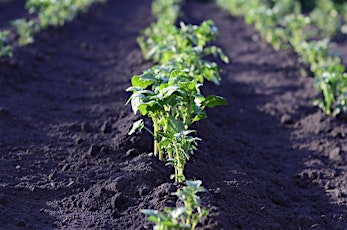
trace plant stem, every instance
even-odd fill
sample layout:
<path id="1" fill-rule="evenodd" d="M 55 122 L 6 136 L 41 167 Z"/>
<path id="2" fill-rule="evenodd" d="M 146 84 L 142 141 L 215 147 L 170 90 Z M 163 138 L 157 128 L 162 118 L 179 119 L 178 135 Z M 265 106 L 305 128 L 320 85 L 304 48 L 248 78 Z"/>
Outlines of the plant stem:
<path id="1" fill-rule="evenodd" d="M 175 143 L 175 152 L 176 152 L 175 156 L 176 160 L 175 169 L 175 182 L 183 182 L 184 180 L 184 175 L 183 170 L 184 172 L 184 165 L 182 161 L 181 163 L 180 152 L 180 151 L 177 146 L 179 144 Z"/>
<path id="2" fill-rule="evenodd" d="M 154 156 L 158 156 L 157 142 L 158 134 L 158 125 L 155 119 L 156 118 L 152 118 L 154 131 L 153 130 L 154 136 Z"/>
<path id="3" fill-rule="evenodd" d="M 158 135 L 159 129 L 159 125 L 156 119 L 153 118 L 152 121 L 153 119 L 154 135 L 154 155 L 157 156 L 158 156 L 159 160 L 163 160 L 163 153 L 160 148 L 159 141 L 159 133 Z"/>
<path id="4" fill-rule="evenodd" d="M 164 156 L 163 158 L 163 150 L 162 152 L 159 145 L 160 144 L 156 142 L 155 145 L 156 143 L 156 147 L 158 150 L 159 156 L 159 160 L 163 160 Z"/>

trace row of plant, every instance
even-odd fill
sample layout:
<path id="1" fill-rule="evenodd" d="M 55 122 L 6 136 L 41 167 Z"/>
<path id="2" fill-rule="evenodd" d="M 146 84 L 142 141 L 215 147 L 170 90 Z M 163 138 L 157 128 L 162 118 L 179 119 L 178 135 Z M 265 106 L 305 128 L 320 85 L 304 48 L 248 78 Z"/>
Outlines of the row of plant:
<path id="1" fill-rule="evenodd" d="M 28 0 L 25 5 L 25 7 L 30 14 L 30 19 L 23 18 L 12 21 L 12 25 L 15 29 L 18 35 L 18 39 L 17 41 L 20 46 L 26 45 L 34 42 L 34 37 L 38 32 L 51 26 L 61 26 L 65 23 L 74 19 L 79 12 L 83 12 L 87 10 L 93 2 L 102 2 L 106 0 L 58 0 L 60 1 L 52 0 Z M 13 49 L 9 43 L 9 31 L 0 31 L 0 57 L 11 57 Z"/>
<path id="2" fill-rule="evenodd" d="M 270 43 L 276 50 L 291 47 L 299 54 L 301 62 L 309 66 L 309 70 L 315 77 L 315 86 L 322 94 L 322 98 L 315 99 L 315 105 L 318 105 L 326 114 L 336 116 L 343 116 L 347 115 L 347 75 L 345 72 L 345 68 L 340 57 L 328 51 L 331 45 L 329 36 L 334 35 L 343 28 L 343 16 L 337 12 L 343 12 L 344 7 L 341 4 L 338 9 L 331 0 L 317 1 L 316 6 L 308 16 L 302 13 L 301 5 L 298 0 L 281 0 L 277 1 L 265 0 L 252 0 L 248 1 L 238 0 L 218 0 L 219 6 L 230 11 L 233 15 L 245 17 L 245 21 L 249 24 L 253 24 L 260 33 L 264 40 Z"/>
<path id="3" fill-rule="evenodd" d="M 158 63 L 157 65 L 132 78 L 132 86 L 126 90 L 132 92 L 129 101 L 135 114 L 140 113 L 151 118 L 153 123 L 153 131 L 145 127 L 142 119 L 135 122 L 130 134 L 145 128 L 154 138 L 154 155 L 158 156 L 160 160 L 168 160 L 175 168 L 174 178 L 178 182 L 184 181 L 184 165 L 196 149 L 198 138 L 192 136 L 196 131 L 191 129 L 192 124 L 206 117 L 206 108 L 211 108 L 218 105 L 226 105 L 226 100 L 219 96 L 210 95 L 206 96 L 202 95 L 200 90 L 206 79 L 219 85 L 220 77 L 218 65 L 214 62 L 203 59 L 205 56 L 212 55 L 220 57 L 228 63 L 228 59 L 218 47 L 206 45 L 217 36 L 217 29 L 212 21 L 205 21 L 200 25 L 185 25 L 182 21 L 178 29 L 174 24 L 179 12 L 172 13 L 176 7 L 163 7 L 163 12 L 158 16 L 158 20 L 148 28 L 144 30 L 138 40 L 145 58 L 150 59 Z M 164 5 L 169 3 L 178 6 L 179 0 L 158 0 L 154 2 L 154 6 L 159 3 Z"/>
<path id="4" fill-rule="evenodd" d="M 9 32 L 7 31 L 0 31 L 0 58 L 6 56 L 12 56 L 12 48 L 9 44 Z"/>
<path id="5" fill-rule="evenodd" d="M 154 155 L 161 160 L 168 161 L 167 165 L 173 166 L 175 172 L 170 177 L 177 182 L 182 182 L 186 180 L 184 173 L 185 164 L 197 149 L 197 142 L 201 140 L 196 136 L 196 130 L 192 130 L 192 124 L 206 118 L 206 108 L 211 108 L 220 105 L 226 105 L 227 101 L 223 97 L 212 95 L 204 96 L 200 91 L 206 80 L 218 85 L 221 79 L 218 66 L 215 62 L 204 59 L 210 55 L 221 58 L 225 62 L 229 62 L 227 58 L 219 47 L 208 45 L 209 42 L 215 39 L 218 31 L 213 21 L 205 21 L 198 25 L 187 25 L 181 21 L 178 28 L 175 24 L 180 14 L 180 8 L 181 0 L 154 0 L 152 7 L 153 14 L 157 17 L 157 21 L 144 30 L 138 38 L 138 43 L 142 51 L 144 58 L 155 62 L 158 64 L 140 74 L 133 76 L 131 81 L 133 85 L 126 90 L 132 93 L 127 103 L 131 103 L 134 114 L 140 113 L 150 118 L 153 124 L 153 129 L 146 127 L 142 119 L 135 122 L 129 133 L 130 135 L 137 131 L 144 129 L 152 135 L 154 140 Z M 174 193 L 185 205 L 181 207 L 167 208 L 162 213 L 155 210 L 142 210 L 143 213 L 149 216 L 148 220 L 156 223 L 155 229 L 194 229 L 201 217 L 207 216 L 208 210 L 200 208 L 200 198 L 195 194 L 205 190 L 201 185 L 202 181 L 186 181 L 186 187 Z"/>

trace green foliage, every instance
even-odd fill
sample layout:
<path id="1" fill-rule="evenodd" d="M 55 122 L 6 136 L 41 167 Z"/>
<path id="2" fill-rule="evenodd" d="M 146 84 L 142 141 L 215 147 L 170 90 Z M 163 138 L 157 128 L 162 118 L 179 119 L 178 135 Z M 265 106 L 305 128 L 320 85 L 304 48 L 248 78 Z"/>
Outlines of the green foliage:
<path id="1" fill-rule="evenodd" d="M 168 230 L 187 229 L 194 230 L 203 217 L 207 217 L 209 210 L 201 207 L 201 200 L 197 193 L 202 192 L 206 192 L 206 190 L 201 184 L 203 183 L 199 180 L 195 181 L 186 181 L 186 186 L 172 194 L 177 196 L 179 200 L 183 202 L 184 206 L 172 208 L 167 206 L 162 213 L 155 210 L 151 210 L 147 209 L 141 210 L 142 213 L 148 216 L 148 220 L 155 223 L 154 229 L 159 230 Z"/>
<path id="2" fill-rule="evenodd" d="M 164 63 L 179 59 L 190 64 L 198 69 L 197 62 L 198 61 L 205 56 L 211 54 L 215 56 L 219 56 L 223 61 L 228 62 L 228 58 L 223 53 L 219 47 L 208 47 L 207 43 L 215 39 L 218 31 L 213 21 L 209 20 L 203 22 L 200 26 L 194 25 L 185 25 L 182 21 L 180 24 L 180 28 L 178 28 L 174 25 L 161 21 L 153 24 L 142 32 L 142 36 L 138 37 L 138 42 L 146 59 L 151 59 L 156 62 Z"/>
<path id="3" fill-rule="evenodd" d="M 158 19 L 158 21 L 164 22 L 167 24 L 174 24 L 176 21 L 180 13 L 180 4 L 181 4 L 183 0 L 155 0 L 152 5 L 152 12 Z"/>
<path id="4" fill-rule="evenodd" d="M 27 0 L 26 7 L 30 12 L 38 15 L 40 21 L 40 25 L 43 29 L 49 26 L 62 26 L 65 22 L 70 21 L 75 18 L 75 17 L 79 12 L 83 12 L 87 10 L 92 3 L 96 1 L 92 0 L 62 0 L 58 1 L 54 0 Z"/>
<path id="5" fill-rule="evenodd" d="M 12 55 L 12 47 L 8 44 L 8 40 L 9 32 L 7 31 L 0 31 L 0 58 L 3 57 L 11 57 Z"/>
<path id="6" fill-rule="evenodd" d="M 133 134 L 137 130 L 146 129 L 154 137 L 154 154 L 161 160 L 168 160 L 168 165 L 174 166 L 175 170 L 173 176 L 177 182 L 185 181 L 184 168 L 187 161 L 197 148 L 197 143 L 200 139 L 192 135 L 197 132 L 189 128 L 193 123 L 207 117 L 204 109 L 227 104 L 224 98 L 212 95 L 206 97 L 202 95 L 200 89 L 206 79 L 218 85 L 221 79 L 218 65 L 214 62 L 205 60 L 204 57 L 212 55 L 227 63 L 228 58 L 219 47 L 207 45 L 216 38 L 218 31 L 213 21 L 205 21 L 199 25 L 187 25 L 182 22 L 178 28 L 174 24 L 179 14 L 179 0 L 155 0 L 152 6 L 153 13 L 158 17 L 157 21 L 144 30 L 138 38 L 138 43 L 145 59 L 151 59 L 159 64 L 154 66 L 140 75 L 132 76 L 132 86 L 126 90 L 132 93 L 127 103 L 131 103 L 134 114 L 139 112 L 144 116 L 151 117 L 153 124 L 153 131 L 143 125 L 142 120 L 135 122 L 129 134 Z"/>
<path id="7" fill-rule="evenodd" d="M 14 21 L 13 20 L 12 25 L 16 28 L 18 35 L 19 33 L 19 38 L 18 42 L 21 46 L 33 43 L 34 41 L 34 36 L 39 30 L 39 28 L 37 24 L 32 20 L 27 21 L 26 19 L 18 19 Z"/>
<path id="8" fill-rule="evenodd" d="M 315 7 L 308 17 L 301 13 L 301 7 L 298 1 L 281 0 L 277 1 L 265 0 L 252 0 L 248 1 L 238 0 L 219 0 L 218 3 L 222 8 L 230 10 L 231 13 L 237 15 L 244 15 L 246 23 L 254 24 L 256 29 L 260 32 L 263 38 L 273 46 L 275 50 L 286 48 L 289 43 L 300 56 L 300 60 L 305 64 L 310 65 L 310 70 L 314 75 L 316 79 L 315 84 L 317 88 L 322 94 L 322 98 L 315 101 L 315 104 L 319 106 L 326 114 L 331 114 L 335 116 L 344 114 L 346 111 L 346 102 L 347 80 L 344 73 L 345 69 L 340 58 L 329 53 L 329 39 L 316 39 L 322 36 L 333 36 L 340 30 L 347 30 L 347 26 L 341 28 L 341 22 L 342 18 L 347 18 L 347 5 L 338 5 L 330 0 L 320 0 L 315 2 Z M 239 9 L 235 9 L 238 5 Z"/>
<path id="9" fill-rule="evenodd" d="M 102 2 L 106 0 L 58 0 L 60 1 L 52 0 L 28 0 L 25 6 L 31 14 L 37 15 L 38 19 L 26 20 L 28 19 L 18 19 L 12 22 L 12 24 L 16 29 L 19 36 L 18 45 L 26 45 L 34 42 L 34 35 L 41 30 L 46 28 L 50 26 L 61 26 L 65 23 L 74 19 L 79 12 L 83 12 L 87 10 L 92 3 L 96 2 Z"/>
<path id="10" fill-rule="evenodd" d="M 333 1 L 329 0 L 320 0 L 316 1 L 316 6 L 310 15 L 313 25 L 315 25 L 318 29 L 317 31 L 318 35 L 323 36 L 321 35 L 328 36 L 334 36 L 338 31 L 341 26 L 340 21 L 340 17 L 336 8 Z"/>
<path id="11" fill-rule="evenodd" d="M 303 53 L 303 45 L 307 43 L 306 41 L 308 37 L 309 37 L 307 32 L 305 31 L 307 27 L 310 23 L 311 22 L 310 18 L 305 16 L 301 14 L 289 14 L 284 17 L 284 19 L 282 23 L 283 28 L 287 28 L 285 30 L 285 37 L 284 42 L 289 42 L 289 43 L 297 53 Z M 306 63 L 308 63 L 307 60 Z"/>
<path id="12" fill-rule="evenodd" d="M 187 68 L 180 70 L 178 69 L 185 63 L 172 61 L 172 62 L 155 66 L 145 72 L 141 75 L 132 77 L 132 86 L 126 90 L 132 93 L 127 103 L 131 102 L 132 108 L 135 114 L 139 112 L 144 116 L 150 117 L 153 121 L 154 131 L 150 133 L 154 136 L 155 142 L 154 147 L 155 151 L 154 154 L 159 156 L 159 159 L 168 159 L 175 168 L 175 177 L 176 181 L 184 181 L 183 169 L 186 162 L 196 149 L 198 138 L 194 138 L 190 134 L 195 133 L 188 128 L 194 123 L 206 117 L 205 109 L 220 105 L 227 105 L 225 98 L 212 95 L 205 97 L 201 94 L 200 88 L 202 85 L 199 81 Z M 144 128 L 135 122 L 133 128 L 129 134 L 134 133 L 134 130 Z"/>
<path id="13" fill-rule="evenodd" d="M 139 37 L 138 40 L 144 56 L 147 59 L 151 59 L 159 63 L 168 64 L 167 66 L 175 66 L 176 70 L 181 70 L 185 69 L 189 70 L 189 74 L 198 78 L 200 83 L 203 83 L 203 78 L 213 82 L 219 85 L 220 79 L 219 70 L 217 64 L 203 59 L 202 58 L 208 55 L 212 55 L 216 57 L 220 57 L 225 63 L 229 62 L 228 57 L 224 54 L 220 48 L 213 46 L 207 46 L 207 43 L 215 39 L 218 31 L 213 22 L 209 20 L 204 22 L 199 26 L 193 25 L 185 25 L 184 23 L 180 23 L 180 28 L 177 28 L 173 25 L 167 25 L 160 23 L 154 24 L 143 32 L 143 36 Z"/>

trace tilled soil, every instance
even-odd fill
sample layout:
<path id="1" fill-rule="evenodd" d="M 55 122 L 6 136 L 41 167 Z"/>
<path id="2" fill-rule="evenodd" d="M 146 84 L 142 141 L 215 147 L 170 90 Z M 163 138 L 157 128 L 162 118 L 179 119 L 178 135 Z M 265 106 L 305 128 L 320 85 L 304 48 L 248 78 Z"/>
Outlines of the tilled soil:
<path id="1" fill-rule="evenodd" d="M 90 11 L 63 27 L 44 31 L 37 36 L 34 44 L 16 50 L 13 60 L 3 59 L 0 63 L 0 229 L 144 229 L 151 226 L 139 211 L 143 208 L 160 208 L 175 205 L 176 199 L 170 194 L 181 186 L 168 179 L 173 170 L 149 155 L 152 150 L 152 138 L 145 133 L 132 136 L 126 135 L 134 121 L 140 117 L 133 115 L 130 106 L 124 106 L 129 94 L 124 91 L 129 85 L 132 75 L 138 74 L 154 64 L 143 60 L 136 38 L 140 30 L 146 27 L 154 20 L 150 11 L 151 1 L 135 0 L 111 0 L 106 3 L 95 5 Z M 187 178 L 201 179 L 209 192 L 201 195 L 205 205 L 211 209 L 210 215 L 201 229 L 347 229 L 347 157 L 346 122 L 325 116 L 320 110 L 312 106 L 312 100 L 319 95 L 314 88 L 313 79 L 300 77 L 300 66 L 295 55 L 289 51 L 276 52 L 264 42 L 253 42 L 257 34 L 251 26 L 245 25 L 242 18 L 234 18 L 227 12 L 222 11 L 213 3 L 187 2 L 183 8 L 185 22 L 198 23 L 209 18 L 215 21 L 220 31 L 220 35 L 215 43 L 223 48 L 232 61 L 229 65 L 224 65 L 222 86 L 204 85 L 204 94 L 218 94 L 227 98 L 230 105 L 209 110 L 207 119 L 197 124 L 198 136 L 203 139 L 196 154 L 187 164 Z"/>
<path id="2" fill-rule="evenodd" d="M 25 17 L 27 13 L 24 6 L 26 1 L 24 0 L 0 0 L 0 28 L 2 29 L 5 27 L 9 27 L 11 23 L 12 20 L 14 20 Z"/>

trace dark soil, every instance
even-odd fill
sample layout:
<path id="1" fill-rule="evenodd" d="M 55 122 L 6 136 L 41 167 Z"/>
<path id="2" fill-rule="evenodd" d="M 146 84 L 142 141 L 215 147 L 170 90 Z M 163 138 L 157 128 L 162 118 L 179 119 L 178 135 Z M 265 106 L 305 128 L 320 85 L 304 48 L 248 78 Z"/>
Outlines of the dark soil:
<path id="1" fill-rule="evenodd" d="M 9 27 L 11 23 L 12 20 L 16 20 L 17 19 L 22 18 L 27 15 L 27 13 L 25 9 L 25 4 L 26 0 L 12 0 L 2 1 L 0 0 L 0 28 L 4 28 L 5 26 Z"/>
<path id="2" fill-rule="evenodd" d="M 153 21 L 150 10 L 151 1 L 135 0 L 111 0 L 104 4 L 95 5 L 88 13 L 80 15 L 72 22 L 61 28 L 51 29 L 39 33 L 34 44 L 16 49 L 14 58 L 0 60 L 0 229 L 145 229 L 151 226 L 138 211 L 143 208 L 161 209 L 167 205 L 175 205 L 175 198 L 169 194 L 180 186 L 168 179 L 173 170 L 149 155 L 152 149 L 152 138 L 145 133 L 129 137 L 127 132 L 138 117 L 133 114 L 129 106 L 123 106 L 129 96 L 124 90 L 130 85 L 131 77 L 150 67 L 152 63 L 144 61 L 135 40 L 139 32 Z M 205 94 L 218 94 L 228 98 L 229 106 L 216 108 L 208 111 L 209 118 L 196 125 L 199 137 L 203 139 L 196 154 L 187 165 L 187 178 L 201 179 L 210 193 L 202 194 L 204 205 L 209 206 L 211 213 L 201 229 L 347 229 L 347 127 L 346 122 L 325 116 L 320 110 L 312 106 L 312 99 L 320 95 L 313 88 L 313 79 L 300 77 L 300 71 L 296 56 L 289 51 L 276 52 L 264 42 L 255 42 L 251 39 L 257 34 L 253 28 L 244 24 L 243 19 L 231 17 L 228 12 L 223 12 L 213 3 L 188 2 L 183 8 L 185 13 L 184 20 L 189 23 L 198 23 L 206 19 L 214 19 L 221 32 L 216 44 L 222 47 L 232 60 L 230 65 L 223 65 L 223 81 L 221 86 L 207 84 L 204 89 Z M 7 24 L 0 20 L 0 25 Z"/>

